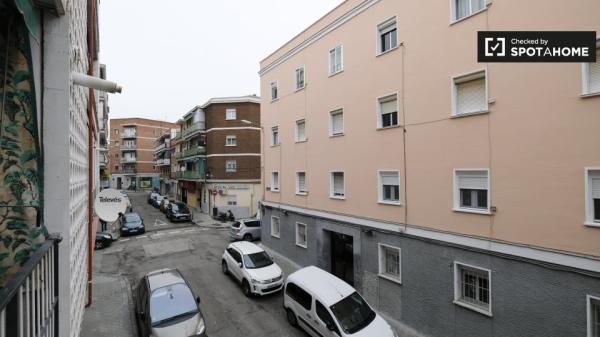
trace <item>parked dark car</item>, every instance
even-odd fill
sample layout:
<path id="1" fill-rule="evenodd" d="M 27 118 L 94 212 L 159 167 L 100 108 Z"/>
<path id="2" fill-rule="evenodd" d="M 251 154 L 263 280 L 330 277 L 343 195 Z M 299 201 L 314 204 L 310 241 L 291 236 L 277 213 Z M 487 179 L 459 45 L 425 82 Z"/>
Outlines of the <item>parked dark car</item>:
<path id="1" fill-rule="evenodd" d="M 95 242 L 95 249 L 102 249 L 111 245 L 113 241 L 113 237 L 110 233 L 102 232 L 98 232 L 96 233 Z"/>
<path id="2" fill-rule="evenodd" d="M 187 282 L 177 269 L 163 269 L 146 274 L 140 281 L 134 294 L 135 312 L 139 335 L 143 337 L 153 336 L 158 337 L 185 337 L 189 336 L 206 337 L 206 326 L 200 306 L 200 298 L 195 295 Z"/>
<path id="3" fill-rule="evenodd" d="M 145 228 L 144 221 L 138 213 L 127 213 L 122 216 L 120 220 L 121 226 L 121 235 L 126 235 L 141 234 L 145 233 Z"/>
<path id="4" fill-rule="evenodd" d="M 190 221 L 194 218 L 189 208 L 185 203 L 179 202 L 171 202 L 167 205 L 166 212 L 166 216 L 171 222 L 180 221 Z"/>

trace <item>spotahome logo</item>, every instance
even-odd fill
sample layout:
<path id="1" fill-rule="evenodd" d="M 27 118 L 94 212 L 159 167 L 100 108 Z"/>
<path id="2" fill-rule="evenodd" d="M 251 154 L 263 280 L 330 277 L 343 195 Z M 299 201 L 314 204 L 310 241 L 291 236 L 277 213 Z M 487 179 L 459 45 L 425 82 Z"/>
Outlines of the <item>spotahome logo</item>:
<path id="1" fill-rule="evenodd" d="M 520 31 L 516 32 L 502 31 L 479 31 L 478 36 L 478 62 L 596 62 L 596 32 L 592 31 Z"/>

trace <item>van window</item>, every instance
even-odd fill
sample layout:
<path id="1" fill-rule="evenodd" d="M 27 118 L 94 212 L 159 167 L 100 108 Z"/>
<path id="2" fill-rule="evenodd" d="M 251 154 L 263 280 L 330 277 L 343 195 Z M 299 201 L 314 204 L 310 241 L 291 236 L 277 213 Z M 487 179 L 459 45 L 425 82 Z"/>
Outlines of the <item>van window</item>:
<path id="1" fill-rule="evenodd" d="M 332 317 L 325 307 L 319 301 L 315 301 L 315 307 L 316 313 L 320 320 L 327 325 L 332 325 L 335 327 L 335 331 L 337 332 L 337 328 Z"/>
<path id="2" fill-rule="evenodd" d="M 293 283 L 288 283 L 286 287 L 286 295 L 287 295 L 307 310 L 311 310 L 312 304 L 312 299 L 311 295 Z"/>

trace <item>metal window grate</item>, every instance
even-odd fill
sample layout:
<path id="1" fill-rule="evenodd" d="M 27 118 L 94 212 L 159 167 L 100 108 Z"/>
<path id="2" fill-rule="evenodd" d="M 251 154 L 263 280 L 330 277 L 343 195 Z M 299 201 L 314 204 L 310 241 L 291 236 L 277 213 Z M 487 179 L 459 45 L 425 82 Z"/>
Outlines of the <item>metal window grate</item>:
<path id="1" fill-rule="evenodd" d="M 590 301 L 590 317 L 591 321 L 590 323 L 591 333 L 591 337 L 600 337 L 600 300 L 595 299 L 591 298 Z"/>
<path id="2" fill-rule="evenodd" d="M 384 247 L 385 257 L 385 274 L 398 278 L 400 275 L 400 257 L 398 249 L 388 248 L 390 247 Z"/>
<path id="3" fill-rule="evenodd" d="M 481 308 L 485 310 L 489 310 L 490 299 L 489 276 L 488 272 L 463 266 L 460 266 L 461 280 L 461 289 L 460 300 Z"/>

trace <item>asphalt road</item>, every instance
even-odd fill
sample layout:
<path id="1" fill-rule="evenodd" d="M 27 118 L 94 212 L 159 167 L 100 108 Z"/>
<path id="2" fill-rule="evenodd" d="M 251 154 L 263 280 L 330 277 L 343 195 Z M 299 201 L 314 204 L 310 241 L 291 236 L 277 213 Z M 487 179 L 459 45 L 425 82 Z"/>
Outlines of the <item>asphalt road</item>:
<path id="1" fill-rule="evenodd" d="M 130 194 L 133 209 L 143 217 L 147 227 L 146 235 L 121 238 L 106 250 L 97 251 L 94 259 L 96 264 L 95 275 L 111 277 L 125 277 L 133 289 L 145 273 L 164 268 L 177 268 L 190 283 L 195 293 L 201 297 L 201 306 L 207 325 L 207 334 L 212 337 L 307 337 L 306 333 L 290 326 L 286 321 L 285 312 L 282 307 L 282 293 L 262 297 L 245 298 L 237 282 L 222 273 L 220 267 L 221 256 L 229 241 L 226 229 L 201 227 L 192 223 L 170 224 L 162 214 L 147 203 L 145 194 Z M 96 307 L 96 310 L 112 310 L 108 305 L 106 309 Z"/>

